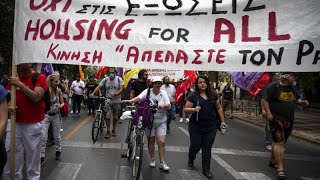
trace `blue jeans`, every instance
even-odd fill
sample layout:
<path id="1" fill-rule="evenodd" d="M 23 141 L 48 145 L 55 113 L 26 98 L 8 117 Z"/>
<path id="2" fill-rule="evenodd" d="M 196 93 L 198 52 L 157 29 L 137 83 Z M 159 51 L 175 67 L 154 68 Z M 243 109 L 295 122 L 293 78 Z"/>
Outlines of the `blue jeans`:
<path id="1" fill-rule="evenodd" d="M 171 106 L 172 107 L 168 110 L 167 111 L 167 129 L 170 130 L 170 124 L 172 120 L 175 115 L 176 108 L 174 103 L 172 101 Z"/>

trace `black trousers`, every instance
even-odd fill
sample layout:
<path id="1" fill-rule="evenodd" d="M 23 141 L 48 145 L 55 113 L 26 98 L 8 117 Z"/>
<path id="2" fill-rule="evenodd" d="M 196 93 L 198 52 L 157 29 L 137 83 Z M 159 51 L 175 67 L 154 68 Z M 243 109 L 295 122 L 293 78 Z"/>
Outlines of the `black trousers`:
<path id="1" fill-rule="evenodd" d="M 3 140 L 0 140 L 0 178 L 1 180 L 1 176 L 2 172 L 7 160 L 6 150 L 5 148 L 5 144 Z"/>
<path id="2" fill-rule="evenodd" d="M 51 122 L 48 130 L 48 140 L 50 141 L 54 141 L 53 130 L 53 129 Z"/>
<path id="3" fill-rule="evenodd" d="M 94 113 L 94 112 L 96 108 L 96 100 L 93 98 L 88 98 L 87 101 L 87 105 L 89 112 L 90 113 Z"/>
<path id="4" fill-rule="evenodd" d="M 80 113 L 81 105 L 81 103 L 83 99 L 83 95 L 78 95 L 74 94 L 73 97 L 72 102 L 73 100 L 73 113 L 76 113 L 76 107 L 78 111 L 78 113 Z"/>
<path id="5" fill-rule="evenodd" d="M 213 145 L 215 138 L 217 130 L 215 127 L 200 127 L 191 123 L 189 123 L 190 144 L 188 156 L 190 161 L 194 161 L 198 152 L 199 152 L 201 148 L 202 152 L 202 167 L 203 171 L 205 171 L 210 170 L 211 154 L 211 149 Z"/>

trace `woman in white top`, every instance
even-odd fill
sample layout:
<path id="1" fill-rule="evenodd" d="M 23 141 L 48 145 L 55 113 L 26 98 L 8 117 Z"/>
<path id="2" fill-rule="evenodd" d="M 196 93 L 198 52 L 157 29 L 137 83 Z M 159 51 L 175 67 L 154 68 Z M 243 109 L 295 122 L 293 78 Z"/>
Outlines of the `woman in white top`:
<path id="1" fill-rule="evenodd" d="M 157 137 L 157 141 L 160 163 L 160 168 L 166 171 L 170 169 L 164 161 L 165 152 L 165 148 L 166 132 L 167 128 L 166 124 L 167 120 L 166 114 L 168 109 L 170 109 L 170 102 L 169 98 L 167 94 L 164 90 L 160 90 L 162 83 L 162 77 L 156 76 L 151 79 L 152 87 L 150 91 L 150 95 L 149 100 L 154 104 L 158 104 L 158 111 L 153 115 L 154 117 L 151 133 L 149 127 L 145 131 L 146 135 L 149 141 L 149 153 L 151 158 L 150 167 L 156 167 L 155 158 L 154 159 L 155 149 L 155 140 Z M 143 99 L 147 97 L 148 88 L 138 96 L 130 100 L 124 100 L 121 102 L 128 103 L 136 103 Z"/>
<path id="2" fill-rule="evenodd" d="M 60 156 L 61 154 L 61 136 L 60 132 L 61 126 L 61 119 L 60 110 L 64 105 L 63 95 L 61 90 L 58 88 L 59 82 L 59 74 L 52 74 L 54 75 L 50 75 L 47 77 L 48 89 L 49 92 L 45 92 L 45 96 L 49 96 L 50 100 L 50 108 L 51 109 L 46 112 L 45 119 L 41 122 L 43 127 L 42 131 L 43 131 L 42 145 L 41 152 L 41 164 L 43 164 L 45 159 L 46 144 L 48 137 L 48 130 L 50 123 L 51 122 L 53 129 L 53 134 L 55 143 L 56 155 L 56 160 L 61 160 Z"/>

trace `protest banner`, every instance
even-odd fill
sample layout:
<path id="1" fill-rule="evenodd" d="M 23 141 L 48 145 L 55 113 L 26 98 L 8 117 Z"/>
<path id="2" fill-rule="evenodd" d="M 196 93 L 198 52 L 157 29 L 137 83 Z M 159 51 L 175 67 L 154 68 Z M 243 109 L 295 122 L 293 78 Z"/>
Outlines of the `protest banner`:
<path id="1" fill-rule="evenodd" d="M 13 64 L 27 63 L 50 63 L 124 67 L 132 68 L 134 67 L 156 69 L 195 70 L 253 72 L 284 71 L 292 71 L 299 72 L 320 70 L 320 10 L 320 0 L 314 0 L 224 0 L 220 1 L 214 0 L 203 1 L 187 0 L 152 0 L 119 0 L 115 1 L 97 0 L 93 1 L 79 0 L 65 0 L 61 1 L 47 0 L 25 0 L 16 2 Z"/>

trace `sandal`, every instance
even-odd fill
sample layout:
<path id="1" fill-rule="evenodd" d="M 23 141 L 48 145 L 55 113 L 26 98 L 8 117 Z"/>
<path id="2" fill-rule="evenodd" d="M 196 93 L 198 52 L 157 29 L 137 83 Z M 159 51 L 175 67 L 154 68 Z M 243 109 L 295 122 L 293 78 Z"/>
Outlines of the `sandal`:
<path id="1" fill-rule="evenodd" d="M 114 130 L 112 130 L 112 136 L 115 136 L 113 137 L 117 136 L 116 131 Z"/>
<path id="2" fill-rule="evenodd" d="M 269 160 L 267 165 L 272 168 L 276 168 L 275 169 L 277 168 L 277 164 L 271 161 L 270 162 Z"/>
<path id="3" fill-rule="evenodd" d="M 111 136 L 109 129 L 108 131 L 107 129 L 107 132 L 105 136 L 106 139 L 110 138 Z"/>
<path id="4" fill-rule="evenodd" d="M 285 179 L 286 175 L 285 177 L 285 171 L 283 170 L 278 170 L 277 173 L 277 179 Z"/>

